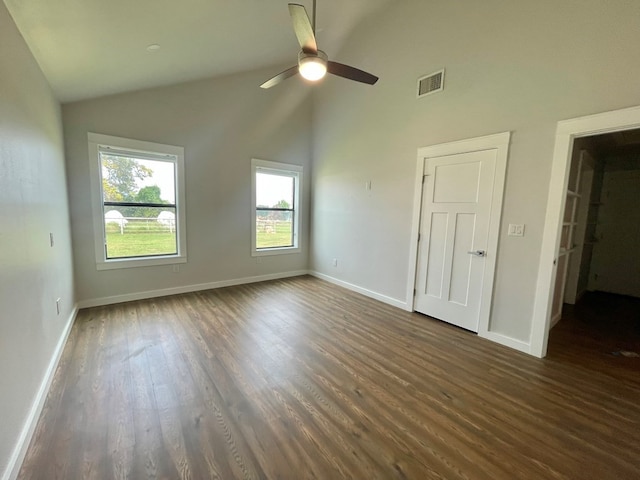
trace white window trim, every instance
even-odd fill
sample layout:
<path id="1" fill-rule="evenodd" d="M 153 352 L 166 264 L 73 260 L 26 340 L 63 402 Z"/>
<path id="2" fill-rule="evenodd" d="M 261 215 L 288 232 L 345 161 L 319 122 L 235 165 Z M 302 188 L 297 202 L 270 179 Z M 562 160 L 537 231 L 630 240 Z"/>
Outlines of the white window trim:
<path id="1" fill-rule="evenodd" d="M 103 270 L 187 263 L 186 238 L 185 176 L 184 171 L 184 147 L 168 145 L 92 133 L 88 133 L 92 206 L 96 266 L 97 270 Z M 166 155 L 176 158 L 176 212 L 177 254 L 148 257 L 113 259 L 107 259 L 105 249 L 105 229 L 103 207 L 102 176 L 99 149 L 106 146 L 119 150 Z"/>
<path id="2" fill-rule="evenodd" d="M 302 193 L 301 190 L 303 183 L 303 167 L 298 165 L 288 164 L 257 159 L 251 159 L 251 256 L 256 257 L 297 253 L 301 252 L 300 232 L 302 231 L 301 218 L 300 214 Z M 294 215 L 293 213 L 294 228 L 293 237 L 294 243 L 294 247 L 280 247 L 257 249 L 256 246 L 257 235 L 256 228 L 256 173 L 259 171 L 270 172 L 276 174 L 283 175 L 290 174 L 295 180 Z"/>

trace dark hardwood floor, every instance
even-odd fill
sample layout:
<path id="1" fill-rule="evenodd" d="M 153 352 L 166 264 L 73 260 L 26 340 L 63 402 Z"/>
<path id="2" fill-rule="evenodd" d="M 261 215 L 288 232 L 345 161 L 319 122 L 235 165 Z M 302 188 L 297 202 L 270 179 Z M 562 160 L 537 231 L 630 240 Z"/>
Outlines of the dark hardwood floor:
<path id="1" fill-rule="evenodd" d="M 582 351 L 569 335 L 552 335 L 549 358 L 541 360 L 510 350 L 448 325 L 417 314 L 408 313 L 310 277 L 287 279 L 84 310 L 77 317 L 19 478 L 24 479 L 187 479 L 488 479 L 640 479 L 640 374 L 638 361 L 622 375 L 615 373 L 615 363 L 581 363 Z"/>
<path id="2" fill-rule="evenodd" d="M 593 370 L 604 371 L 613 376 L 638 382 L 640 374 L 640 359 L 634 355 L 640 355 L 640 298 L 618 295 L 602 292 L 587 292 L 580 302 L 575 306 L 564 304 L 562 319 L 551 331 L 548 353 L 548 358 L 569 365 L 573 364 Z"/>

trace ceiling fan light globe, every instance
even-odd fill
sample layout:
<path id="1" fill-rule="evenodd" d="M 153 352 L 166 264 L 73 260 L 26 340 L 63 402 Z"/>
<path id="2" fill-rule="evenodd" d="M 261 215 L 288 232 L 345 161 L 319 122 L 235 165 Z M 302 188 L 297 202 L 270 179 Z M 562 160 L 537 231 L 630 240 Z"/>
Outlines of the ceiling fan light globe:
<path id="1" fill-rule="evenodd" d="M 299 72 L 302 77 L 310 81 L 317 81 L 321 79 L 326 75 L 327 69 L 326 61 L 321 58 L 317 57 L 308 57 L 302 58 L 299 62 Z"/>

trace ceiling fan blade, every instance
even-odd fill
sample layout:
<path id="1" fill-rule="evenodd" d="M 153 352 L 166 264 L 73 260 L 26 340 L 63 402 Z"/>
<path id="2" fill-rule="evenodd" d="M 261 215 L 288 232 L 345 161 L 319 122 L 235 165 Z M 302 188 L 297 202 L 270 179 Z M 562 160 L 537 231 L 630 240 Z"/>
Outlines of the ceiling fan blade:
<path id="1" fill-rule="evenodd" d="M 260 87 L 264 89 L 270 88 L 295 75 L 298 74 L 298 65 L 290 68 L 278 74 L 272 78 L 263 83 Z"/>
<path id="2" fill-rule="evenodd" d="M 328 61 L 327 64 L 327 71 L 332 74 L 345 78 L 367 84 L 372 85 L 378 81 L 378 77 L 356 68 L 336 62 Z"/>
<path id="3" fill-rule="evenodd" d="M 290 15 L 292 19 L 294 31 L 301 47 L 304 52 L 315 54 L 318 50 L 313 28 L 310 21 L 304 6 L 297 4 L 288 4 Z"/>

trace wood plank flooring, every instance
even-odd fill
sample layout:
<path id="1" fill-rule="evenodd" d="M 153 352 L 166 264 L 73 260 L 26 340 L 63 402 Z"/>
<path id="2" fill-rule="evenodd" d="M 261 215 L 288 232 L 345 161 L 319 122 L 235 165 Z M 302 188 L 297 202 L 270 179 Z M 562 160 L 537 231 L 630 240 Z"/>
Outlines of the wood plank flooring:
<path id="1" fill-rule="evenodd" d="M 640 373 L 638 368 L 621 377 L 571 361 L 571 343 L 552 343 L 552 350 L 562 352 L 540 361 L 421 315 L 408 313 L 308 276 L 83 310 L 76 320 L 19 478 L 24 479 L 426 479 L 640 479 Z"/>
<path id="2" fill-rule="evenodd" d="M 640 358 L 625 356 L 619 352 L 632 352 L 640 354 L 640 299 L 632 297 L 601 292 L 588 292 L 577 306 L 564 305 L 562 320 L 551 331 L 549 347 L 549 358 L 567 365 L 574 364 L 593 370 L 602 371 L 623 380 L 638 381 L 640 373 Z"/>

